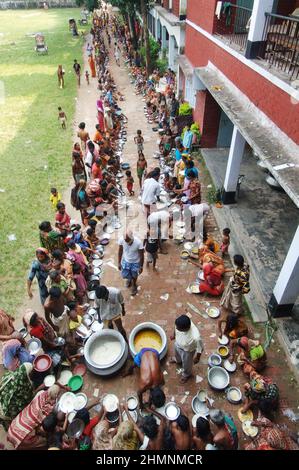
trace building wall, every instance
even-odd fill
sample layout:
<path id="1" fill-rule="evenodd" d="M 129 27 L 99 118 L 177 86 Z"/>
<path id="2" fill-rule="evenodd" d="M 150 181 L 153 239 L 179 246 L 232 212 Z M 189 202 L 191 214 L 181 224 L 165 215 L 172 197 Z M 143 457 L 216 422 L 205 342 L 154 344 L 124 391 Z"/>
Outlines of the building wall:
<path id="1" fill-rule="evenodd" d="M 189 0 L 187 7 L 187 19 L 193 22 L 202 28 L 211 33 L 213 32 L 215 18 L 215 12 L 217 0 Z"/>
<path id="2" fill-rule="evenodd" d="M 201 144 L 202 148 L 211 148 L 216 147 L 221 113 L 221 109 L 210 93 L 207 91 L 201 91 L 197 92 L 196 101 L 196 106 L 193 113 L 194 121 L 198 122 L 202 133 Z"/>
<path id="3" fill-rule="evenodd" d="M 194 67 L 206 66 L 209 60 L 231 81 L 264 113 L 284 132 L 299 145 L 299 127 L 298 122 L 299 108 L 299 104 L 292 104 L 289 95 L 256 72 L 237 60 L 237 59 L 186 24 L 186 37 L 185 54 Z"/>

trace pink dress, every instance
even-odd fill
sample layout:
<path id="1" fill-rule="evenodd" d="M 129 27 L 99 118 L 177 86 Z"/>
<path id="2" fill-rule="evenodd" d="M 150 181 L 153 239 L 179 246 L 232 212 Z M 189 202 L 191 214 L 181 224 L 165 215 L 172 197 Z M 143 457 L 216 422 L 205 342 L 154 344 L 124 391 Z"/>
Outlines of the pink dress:
<path id="1" fill-rule="evenodd" d="M 104 110 L 103 101 L 101 100 L 97 100 L 97 105 L 98 117 L 98 121 L 100 128 L 101 131 L 105 131 L 104 118 Z"/>

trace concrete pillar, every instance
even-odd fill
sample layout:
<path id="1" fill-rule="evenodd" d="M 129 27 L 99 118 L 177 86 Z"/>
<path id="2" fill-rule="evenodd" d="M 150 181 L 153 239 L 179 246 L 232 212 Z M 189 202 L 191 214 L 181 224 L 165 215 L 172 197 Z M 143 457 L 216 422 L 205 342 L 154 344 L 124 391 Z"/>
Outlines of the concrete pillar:
<path id="1" fill-rule="evenodd" d="M 175 64 L 176 56 L 175 39 L 175 37 L 171 35 L 169 38 L 169 52 L 168 63 L 170 68 L 173 69 Z"/>
<path id="2" fill-rule="evenodd" d="M 162 50 L 166 49 L 167 47 L 166 33 L 166 29 L 163 25 L 162 27 L 162 39 L 161 37 L 162 43 Z"/>
<path id="3" fill-rule="evenodd" d="M 245 55 L 245 57 L 249 59 L 253 59 L 257 57 L 259 51 L 263 40 L 263 34 L 266 17 L 265 18 L 265 13 L 271 13 L 273 8 L 274 0 L 254 0 L 253 12 L 252 13 Z"/>
<path id="4" fill-rule="evenodd" d="M 244 151 L 246 141 L 239 131 L 237 127 L 238 126 L 234 126 L 228 161 L 224 183 L 223 204 L 231 204 L 236 202 L 235 198 L 238 180 L 240 172 L 240 167 Z"/>
<path id="5" fill-rule="evenodd" d="M 289 316 L 291 313 L 294 305 L 299 295 L 299 225 L 298 227 L 281 270 L 268 305 L 269 310 L 273 317 L 278 317 Z"/>

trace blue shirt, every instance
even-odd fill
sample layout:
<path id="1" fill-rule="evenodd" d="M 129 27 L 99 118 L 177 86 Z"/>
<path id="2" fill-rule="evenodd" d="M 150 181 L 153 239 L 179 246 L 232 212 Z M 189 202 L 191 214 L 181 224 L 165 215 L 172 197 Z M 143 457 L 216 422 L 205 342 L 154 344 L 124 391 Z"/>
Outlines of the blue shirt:
<path id="1" fill-rule="evenodd" d="M 183 145 L 185 148 L 186 149 L 190 149 L 192 142 L 193 138 L 193 134 L 192 131 L 187 131 L 184 133 L 183 140 Z"/>
<path id="2" fill-rule="evenodd" d="M 142 348 L 139 353 L 134 357 L 134 364 L 138 367 L 142 366 L 141 365 L 141 362 L 143 354 L 148 351 L 150 351 L 154 352 L 157 356 L 159 360 L 159 354 L 157 350 L 150 348 Z"/>
<path id="3" fill-rule="evenodd" d="M 176 161 L 177 161 L 181 160 L 182 156 L 181 152 L 177 149 L 175 151 L 175 157 Z"/>

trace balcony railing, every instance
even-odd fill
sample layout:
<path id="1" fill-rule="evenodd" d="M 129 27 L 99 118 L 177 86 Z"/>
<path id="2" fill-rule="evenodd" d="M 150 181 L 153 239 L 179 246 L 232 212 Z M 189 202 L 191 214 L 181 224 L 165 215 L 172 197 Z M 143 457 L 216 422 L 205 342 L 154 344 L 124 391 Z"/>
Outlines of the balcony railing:
<path id="1" fill-rule="evenodd" d="M 216 20 L 215 34 L 221 37 L 224 42 L 229 44 L 237 49 L 241 51 L 245 51 L 246 47 L 250 24 L 250 20 L 252 13 L 250 9 L 233 4 L 227 2 L 224 9 L 223 8 L 221 12 L 220 19 Z"/>
<path id="2" fill-rule="evenodd" d="M 279 71 L 287 75 L 291 81 L 296 80 L 299 76 L 299 17 L 287 17 L 279 15 L 266 13 L 266 18 L 261 45 L 258 56 L 259 59 L 263 59 L 269 64 L 269 68 L 274 67 Z"/>

